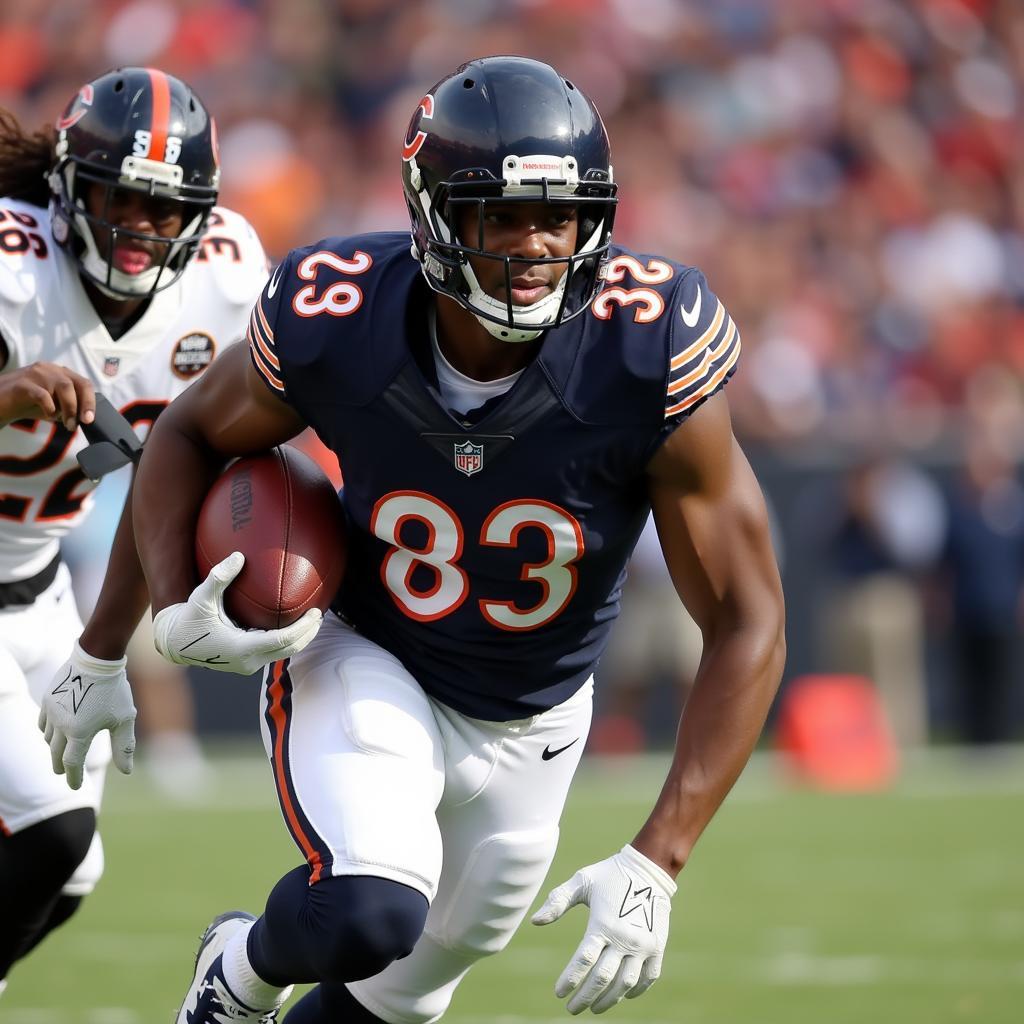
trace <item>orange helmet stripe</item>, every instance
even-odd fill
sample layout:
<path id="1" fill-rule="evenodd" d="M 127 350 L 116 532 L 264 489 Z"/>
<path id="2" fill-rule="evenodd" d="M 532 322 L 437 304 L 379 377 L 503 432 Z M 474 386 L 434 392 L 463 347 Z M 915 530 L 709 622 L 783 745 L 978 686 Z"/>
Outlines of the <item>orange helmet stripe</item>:
<path id="1" fill-rule="evenodd" d="M 166 74 L 156 69 L 148 69 L 152 88 L 152 112 L 150 158 L 162 161 L 166 159 L 166 146 L 170 116 L 170 88 Z"/>

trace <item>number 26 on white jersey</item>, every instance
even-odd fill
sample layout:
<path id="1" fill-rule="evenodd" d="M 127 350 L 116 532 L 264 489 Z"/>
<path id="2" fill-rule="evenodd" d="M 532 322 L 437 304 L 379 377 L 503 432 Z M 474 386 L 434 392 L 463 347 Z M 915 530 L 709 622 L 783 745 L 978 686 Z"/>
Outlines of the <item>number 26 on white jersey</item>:
<path id="1" fill-rule="evenodd" d="M 469 577 L 459 564 L 466 541 L 464 527 L 455 512 L 436 498 L 419 491 L 390 492 L 377 502 L 372 513 L 370 527 L 375 536 L 392 546 L 381 563 L 381 577 L 393 600 L 406 615 L 418 621 L 432 621 L 447 616 L 461 606 L 469 594 Z M 574 563 L 584 552 L 582 529 L 576 519 L 564 509 L 540 499 L 523 499 L 507 502 L 493 510 L 483 524 L 478 541 L 480 545 L 516 548 L 521 530 L 538 529 L 547 535 L 547 557 L 540 563 L 524 563 L 519 579 L 539 585 L 540 599 L 530 608 L 520 608 L 511 601 L 481 598 L 478 603 L 483 617 L 497 628 L 512 631 L 531 630 L 550 622 L 565 608 L 576 589 L 577 573 Z M 428 536 L 422 547 L 413 547 L 401 539 L 402 526 L 412 520 L 424 525 Z M 426 589 L 413 588 L 412 577 L 417 566 L 424 566 L 433 573 L 433 584 Z"/>

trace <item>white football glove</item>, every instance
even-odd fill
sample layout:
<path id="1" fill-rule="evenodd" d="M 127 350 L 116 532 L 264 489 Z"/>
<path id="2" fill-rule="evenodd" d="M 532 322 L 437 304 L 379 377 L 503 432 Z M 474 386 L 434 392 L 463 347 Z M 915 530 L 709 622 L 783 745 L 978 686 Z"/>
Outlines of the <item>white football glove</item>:
<path id="1" fill-rule="evenodd" d="M 50 689 L 42 698 L 38 725 L 49 745 L 54 773 L 66 775 L 69 786 L 76 791 L 82 784 L 84 763 L 94 737 L 104 729 L 110 729 L 114 763 L 123 774 L 131 774 L 135 744 L 134 726 L 136 711 L 125 670 L 125 657 L 112 661 L 95 658 L 84 651 L 76 640 L 71 656 L 52 680 Z"/>
<path id="2" fill-rule="evenodd" d="M 212 568 L 206 579 L 196 587 L 186 602 L 168 606 L 157 613 L 153 620 L 155 646 L 162 656 L 177 664 L 203 666 L 220 671 L 246 675 L 252 674 L 271 662 L 288 658 L 302 650 L 318 632 L 323 617 L 319 609 L 311 609 L 289 626 L 271 630 L 242 629 L 231 621 L 224 610 L 224 591 L 240 572 L 244 564 L 244 555 L 236 551 Z"/>
<path id="3" fill-rule="evenodd" d="M 555 888 L 532 918 L 532 924 L 545 925 L 557 920 L 571 907 L 581 903 L 590 907 L 587 930 L 572 959 L 556 983 L 555 994 L 561 999 L 571 994 L 566 1010 L 575 1015 L 589 1007 L 595 1013 L 604 1013 L 623 998 L 635 998 L 647 990 L 659 976 L 668 935 L 671 900 L 677 888 L 669 873 L 627 844 L 620 852 L 607 859 L 580 869 L 569 881 Z"/>

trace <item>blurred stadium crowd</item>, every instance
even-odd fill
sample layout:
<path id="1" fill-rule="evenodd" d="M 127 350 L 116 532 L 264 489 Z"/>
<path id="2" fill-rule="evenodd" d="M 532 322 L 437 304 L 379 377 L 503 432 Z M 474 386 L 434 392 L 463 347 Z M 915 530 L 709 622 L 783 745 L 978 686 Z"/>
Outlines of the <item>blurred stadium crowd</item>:
<path id="1" fill-rule="evenodd" d="M 1024 183 L 1023 138 L 1024 7 L 1016 0 L 135 0 L 23 0 L 0 13 L 0 101 L 30 126 L 50 122 L 81 82 L 116 64 L 158 64 L 191 82 L 219 120 L 224 202 L 250 217 L 273 257 L 323 235 L 407 227 L 395 155 L 410 113 L 425 88 L 464 59 L 489 53 L 523 53 L 552 62 L 594 96 L 608 126 L 621 198 L 615 238 L 625 245 L 700 265 L 744 332 L 745 366 L 729 389 L 738 432 L 762 467 L 786 557 L 795 671 L 856 668 L 900 692 L 891 708 L 909 742 L 926 736 L 934 674 L 965 691 L 992 670 L 993 704 L 975 712 L 966 698 L 950 716 L 962 736 L 1005 739 L 1021 727 L 1012 693 L 1024 565 L 1024 496 L 1017 471 L 1024 447 Z"/>

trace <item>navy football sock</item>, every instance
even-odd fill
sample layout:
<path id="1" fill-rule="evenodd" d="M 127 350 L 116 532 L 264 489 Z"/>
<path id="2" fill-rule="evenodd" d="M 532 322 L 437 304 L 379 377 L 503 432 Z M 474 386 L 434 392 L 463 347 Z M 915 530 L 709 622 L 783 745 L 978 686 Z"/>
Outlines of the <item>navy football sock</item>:
<path id="1" fill-rule="evenodd" d="M 429 906 L 423 894 L 403 884 L 373 876 L 333 876 L 310 886 L 308 868 L 300 867 L 282 877 L 269 896 L 265 912 L 249 932 L 247 947 L 250 962 L 259 977 L 271 984 L 352 981 L 377 974 L 393 961 L 409 954 L 422 931 Z"/>

